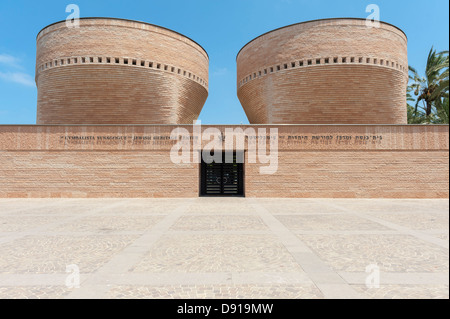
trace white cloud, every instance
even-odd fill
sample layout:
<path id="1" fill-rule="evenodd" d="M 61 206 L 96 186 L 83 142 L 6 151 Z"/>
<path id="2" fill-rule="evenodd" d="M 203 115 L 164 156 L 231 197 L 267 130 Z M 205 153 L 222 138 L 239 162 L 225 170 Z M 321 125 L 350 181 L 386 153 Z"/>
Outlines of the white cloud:
<path id="1" fill-rule="evenodd" d="M 19 58 L 6 54 L 0 54 L 0 80 L 19 84 L 30 87 L 36 87 L 33 78 L 29 74 L 22 72 L 18 72 L 24 69 L 21 64 Z"/>
<path id="2" fill-rule="evenodd" d="M 29 75 L 25 73 L 15 72 L 9 72 L 3 73 L 5 72 L 0 72 L 0 79 L 2 79 L 6 81 L 21 84 L 27 86 L 34 87 L 35 85 L 33 78 Z"/>
<path id="3" fill-rule="evenodd" d="M 4 64 L 10 67 L 17 68 L 22 68 L 20 65 L 19 60 L 18 58 L 5 54 L 0 54 L 0 64 Z"/>

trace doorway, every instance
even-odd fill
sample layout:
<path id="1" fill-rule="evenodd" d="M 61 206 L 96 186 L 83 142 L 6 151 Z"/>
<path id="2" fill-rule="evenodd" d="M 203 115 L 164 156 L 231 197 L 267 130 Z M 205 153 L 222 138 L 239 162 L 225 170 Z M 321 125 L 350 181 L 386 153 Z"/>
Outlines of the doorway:
<path id="1" fill-rule="evenodd" d="M 202 156 L 201 173 L 201 196 L 244 196 L 244 165 L 243 161 L 244 155 L 241 151 L 240 153 L 234 152 L 232 154 L 232 160 L 227 163 L 225 162 L 226 158 L 225 156 L 226 152 L 222 152 L 221 157 L 221 161 L 219 162 L 212 161 L 211 163 L 206 163 L 204 158 Z M 206 161 L 210 162 L 213 158 L 212 156 Z"/>

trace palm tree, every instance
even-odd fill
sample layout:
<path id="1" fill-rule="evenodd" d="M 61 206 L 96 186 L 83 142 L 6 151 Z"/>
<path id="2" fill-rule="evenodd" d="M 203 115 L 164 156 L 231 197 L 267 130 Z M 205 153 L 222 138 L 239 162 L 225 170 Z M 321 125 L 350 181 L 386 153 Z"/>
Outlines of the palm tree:
<path id="1" fill-rule="evenodd" d="M 434 123 L 437 124 L 449 124 L 449 119 L 450 115 L 449 108 L 449 99 L 450 98 L 446 97 L 441 101 L 440 99 L 436 101 L 436 104 L 437 114 L 438 120 Z"/>
<path id="2" fill-rule="evenodd" d="M 446 55 L 445 62 L 437 66 L 433 69 L 438 72 L 442 72 L 438 78 L 438 86 L 434 93 L 433 92 L 432 98 L 437 98 L 435 103 L 436 105 L 437 114 L 440 120 L 440 124 L 449 124 L 449 63 L 449 58 L 448 51 L 443 51 L 442 54 Z M 439 98 L 439 96 L 443 96 L 443 99 Z"/>
<path id="3" fill-rule="evenodd" d="M 425 77 L 421 77 L 417 71 L 417 70 L 410 66 L 409 69 L 411 73 L 409 78 L 412 82 L 409 87 L 417 98 L 414 110 L 414 116 L 419 116 L 419 107 L 422 102 L 422 108 L 426 118 L 425 122 L 430 123 L 434 122 L 435 114 L 439 117 L 448 115 L 448 110 L 446 113 L 444 100 L 449 97 L 448 90 L 448 72 L 449 62 L 448 51 L 437 53 L 432 47 L 428 56 L 425 72 Z M 448 118 L 439 120 L 439 122 L 448 122 Z"/>
<path id="4" fill-rule="evenodd" d="M 423 110 L 415 109 L 416 108 L 408 103 L 410 102 L 415 102 L 416 100 L 412 95 L 411 93 L 412 89 L 409 85 L 407 88 L 407 114 L 408 124 L 422 124 L 427 123 L 427 118 Z"/>
<path id="5" fill-rule="evenodd" d="M 439 76 L 437 79 L 439 83 L 438 82 L 438 86 L 433 95 L 433 97 L 437 97 L 441 92 L 446 92 L 448 98 L 449 84 L 449 53 L 448 51 L 444 51 L 440 53 L 440 54 L 444 55 L 445 59 L 442 64 L 436 65 L 433 69 L 433 71 L 439 72 L 443 70 L 443 71 Z"/>

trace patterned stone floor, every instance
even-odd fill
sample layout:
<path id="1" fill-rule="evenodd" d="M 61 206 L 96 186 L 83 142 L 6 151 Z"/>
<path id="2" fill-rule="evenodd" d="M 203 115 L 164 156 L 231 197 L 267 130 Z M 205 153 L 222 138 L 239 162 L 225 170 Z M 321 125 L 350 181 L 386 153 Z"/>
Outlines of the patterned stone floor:
<path id="1" fill-rule="evenodd" d="M 269 285 L 208 285 L 186 286 L 162 286 L 158 287 L 138 286 L 118 286 L 111 289 L 108 294 L 108 298 L 135 299 L 133 298 L 150 299 L 191 299 L 196 298 L 219 299 L 240 299 L 244 298 L 255 299 L 319 299 L 324 297 L 319 289 L 313 285 L 289 285 L 271 284 Z"/>
<path id="2" fill-rule="evenodd" d="M 416 299 L 449 299 L 449 286 L 443 285 L 424 285 L 420 286 L 402 285 L 386 285 L 376 289 L 372 289 L 368 288 L 364 285 L 360 285 L 358 286 L 354 286 L 356 290 L 357 290 L 363 293 L 367 296 L 372 299 Z"/>
<path id="3" fill-rule="evenodd" d="M 0 199 L 0 299 L 110 298 L 177 299 L 181 298 L 266 299 L 366 298 L 379 299 L 430 298 L 449 299 L 449 200 L 266 199 L 220 198 L 190 199 Z M 374 283 L 380 283 L 375 287 L 369 287 Z"/>
<path id="4" fill-rule="evenodd" d="M 288 251 L 273 235 L 253 235 L 249 234 L 243 235 L 202 234 L 198 235 L 163 236 L 148 253 L 131 271 L 136 272 L 179 272 L 186 273 L 207 272 L 211 273 L 220 272 L 238 272 L 265 271 L 270 272 L 279 271 L 283 272 L 296 271 L 301 272 L 302 270 Z"/>
<path id="5" fill-rule="evenodd" d="M 371 264 L 377 264 L 382 272 L 449 272 L 449 255 L 447 250 L 409 235 L 403 235 L 397 234 L 393 235 L 387 234 L 380 235 L 366 234 L 361 235 L 299 235 L 300 239 L 304 242 L 324 261 L 338 271 L 356 272 Z"/>

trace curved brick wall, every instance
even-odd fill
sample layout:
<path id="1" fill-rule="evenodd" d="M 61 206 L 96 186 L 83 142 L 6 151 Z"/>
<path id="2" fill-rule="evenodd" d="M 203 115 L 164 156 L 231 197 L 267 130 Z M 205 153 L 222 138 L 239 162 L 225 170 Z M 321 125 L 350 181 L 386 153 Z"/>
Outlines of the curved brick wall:
<path id="1" fill-rule="evenodd" d="M 406 124 L 406 89 L 408 77 L 407 44 L 406 35 L 399 29 L 389 24 L 381 22 L 380 28 L 367 28 L 364 19 L 326 19 L 297 24 L 276 30 L 260 36 L 244 46 L 237 56 L 237 76 L 238 96 L 251 124 Z"/>
<path id="2" fill-rule="evenodd" d="M 145 23 L 118 19 L 96 18 L 80 19 L 80 28 L 67 28 L 64 22 L 55 23 L 43 29 L 37 36 L 37 50 L 36 81 L 38 89 L 37 124 L 188 124 L 197 118 L 208 96 L 208 55 L 200 45 L 186 37 L 171 30 Z"/>

